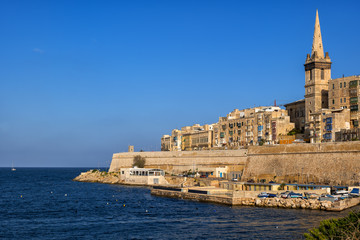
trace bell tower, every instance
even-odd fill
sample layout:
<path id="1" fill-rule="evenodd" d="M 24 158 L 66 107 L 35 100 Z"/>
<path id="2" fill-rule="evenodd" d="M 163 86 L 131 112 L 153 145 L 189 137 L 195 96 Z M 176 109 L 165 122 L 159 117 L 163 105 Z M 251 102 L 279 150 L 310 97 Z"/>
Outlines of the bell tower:
<path id="1" fill-rule="evenodd" d="M 316 11 L 316 18 L 315 23 L 313 40 L 312 49 L 311 55 L 307 53 L 307 57 L 304 65 L 305 67 L 305 128 L 309 128 L 310 114 L 315 113 L 324 108 L 328 108 L 328 83 L 331 78 L 331 61 L 328 52 L 324 55 L 324 51 L 322 41 L 318 11 Z"/>

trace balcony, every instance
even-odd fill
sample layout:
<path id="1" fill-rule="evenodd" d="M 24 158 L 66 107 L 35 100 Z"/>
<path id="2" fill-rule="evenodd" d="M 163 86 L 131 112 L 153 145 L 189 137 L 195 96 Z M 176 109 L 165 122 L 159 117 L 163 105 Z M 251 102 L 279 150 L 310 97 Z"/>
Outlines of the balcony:
<path id="1" fill-rule="evenodd" d="M 358 80 L 353 80 L 355 81 L 350 81 L 349 84 L 349 88 L 357 88 L 358 84 Z"/>
<path id="2" fill-rule="evenodd" d="M 352 97 L 357 97 L 357 89 L 350 89 L 349 92 L 349 96 Z"/>
<path id="3" fill-rule="evenodd" d="M 350 99 L 350 103 L 353 104 L 357 104 L 358 102 L 358 97 L 351 97 Z"/>

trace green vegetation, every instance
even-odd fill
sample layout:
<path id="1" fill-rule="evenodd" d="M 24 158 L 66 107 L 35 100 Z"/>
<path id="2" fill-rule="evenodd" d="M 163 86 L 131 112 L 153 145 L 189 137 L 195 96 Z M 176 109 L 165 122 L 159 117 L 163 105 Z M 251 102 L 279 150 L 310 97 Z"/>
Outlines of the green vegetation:
<path id="1" fill-rule="evenodd" d="M 286 134 L 289 135 L 291 136 L 294 135 L 301 133 L 302 132 L 298 129 L 294 128 L 290 131 L 288 131 L 290 132 Z"/>
<path id="2" fill-rule="evenodd" d="M 320 226 L 317 228 L 310 229 L 309 232 L 304 234 L 304 238 L 312 240 L 317 239 L 360 239 L 360 212 L 356 213 L 352 212 L 346 217 L 337 219 L 332 219 L 324 220 L 320 222 Z"/>
<path id="3" fill-rule="evenodd" d="M 284 190 L 285 184 L 286 183 L 282 183 L 278 188 L 278 190 Z"/>
<path id="4" fill-rule="evenodd" d="M 146 160 L 145 158 L 139 155 L 136 155 L 133 160 L 133 165 L 132 165 L 133 167 L 144 168 Z"/>
<path id="5" fill-rule="evenodd" d="M 100 170 L 96 169 L 94 169 L 90 172 L 95 173 L 99 171 Z"/>

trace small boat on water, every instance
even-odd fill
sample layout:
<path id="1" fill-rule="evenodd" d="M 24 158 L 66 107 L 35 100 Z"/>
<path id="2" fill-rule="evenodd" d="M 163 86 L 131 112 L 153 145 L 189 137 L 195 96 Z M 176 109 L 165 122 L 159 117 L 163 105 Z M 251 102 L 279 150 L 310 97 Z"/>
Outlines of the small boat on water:
<path id="1" fill-rule="evenodd" d="M 16 170 L 13 165 L 13 161 L 12 164 L 11 172 L 12 171 L 16 171 Z"/>

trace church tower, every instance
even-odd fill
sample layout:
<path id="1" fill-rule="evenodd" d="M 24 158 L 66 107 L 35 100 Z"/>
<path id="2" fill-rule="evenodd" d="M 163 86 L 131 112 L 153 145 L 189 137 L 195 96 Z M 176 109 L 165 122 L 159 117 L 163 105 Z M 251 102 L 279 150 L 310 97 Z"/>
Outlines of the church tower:
<path id="1" fill-rule="evenodd" d="M 316 18 L 315 23 L 313 40 L 312 49 L 311 55 L 307 53 L 307 57 L 304 65 L 305 67 L 305 128 L 308 128 L 310 119 L 310 114 L 315 113 L 324 108 L 328 108 L 328 83 L 331 78 L 331 60 L 327 51 L 324 57 L 324 51 L 322 41 L 318 11 L 316 11 Z"/>

